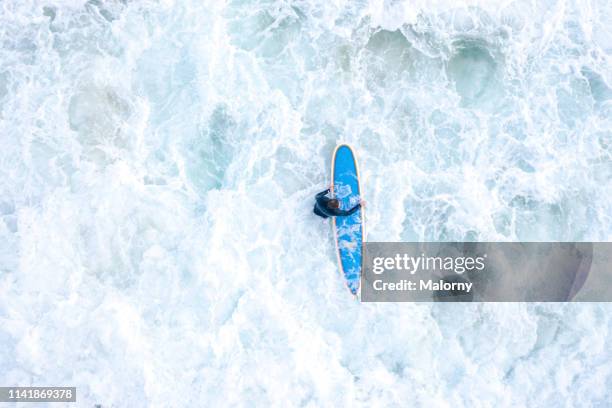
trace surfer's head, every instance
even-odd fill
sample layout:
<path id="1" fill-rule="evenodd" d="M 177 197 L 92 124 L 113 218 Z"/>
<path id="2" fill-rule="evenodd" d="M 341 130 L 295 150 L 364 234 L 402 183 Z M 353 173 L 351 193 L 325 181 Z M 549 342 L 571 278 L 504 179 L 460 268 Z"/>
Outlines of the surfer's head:
<path id="1" fill-rule="evenodd" d="M 339 201 L 336 199 L 330 199 L 327 203 L 327 207 L 331 209 L 338 209 L 340 205 Z"/>

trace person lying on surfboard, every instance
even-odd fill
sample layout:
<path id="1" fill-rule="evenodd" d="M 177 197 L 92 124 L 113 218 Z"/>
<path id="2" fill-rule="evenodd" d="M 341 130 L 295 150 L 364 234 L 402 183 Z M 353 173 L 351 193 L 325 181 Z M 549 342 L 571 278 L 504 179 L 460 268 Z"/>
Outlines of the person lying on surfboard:
<path id="1" fill-rule="evenodd" d="M 357 211 L 364 203 L 363 199 L 362 201 L 349 210 L 343 210 L 339 208 L 340 204 L 339 200 L 334 198 L 330 198 L 326 196 L 330 191 L 330 187 L 314 196 L 316 201 L 313 212 L 317 215 L 324 218 L 339 216 L 347 216 L 351 215 Z"/>

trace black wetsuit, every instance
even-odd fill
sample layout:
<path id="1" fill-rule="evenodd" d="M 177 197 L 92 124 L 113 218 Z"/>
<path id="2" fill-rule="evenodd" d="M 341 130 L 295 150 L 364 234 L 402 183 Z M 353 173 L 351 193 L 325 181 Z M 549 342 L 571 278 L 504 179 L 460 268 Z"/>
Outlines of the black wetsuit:
<path id="1" fill-rule="evenodd" d="M 352 214 L 358 210 L 361 206 L 361 204 L 358 204 L 349 210 L 345 210 L 330 208 L 328 208 L 327 204 L 331 199 L 325 196 L 330 190 L 328 189 L 319 193 L 315 197 L 316 201 L 313 212 L 317 215 L 325 218 L 337 216 L 348 216 Z"/>

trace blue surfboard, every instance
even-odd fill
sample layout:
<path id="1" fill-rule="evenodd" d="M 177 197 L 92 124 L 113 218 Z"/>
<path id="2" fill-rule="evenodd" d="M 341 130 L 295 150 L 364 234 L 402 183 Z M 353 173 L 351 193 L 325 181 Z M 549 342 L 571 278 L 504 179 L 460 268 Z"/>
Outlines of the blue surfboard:
<path id="1" fill-rule="evenodd" d="M 344 276 L 347 285 L 352 294 L 357 295 L 360 283 L 362 256 L 362 251 L 364 236 L 364 210 L 361 208 L 350 216 L 333 218 L 333 226 L 340 269 Z M 339 145 L 335 150 L 332 161 L 332 195 L 340 201 L 340 209 L 349 210 L 360 202 L 360 185 L 358 168 L 355 156 L 351 148 L 347 145 Z"/>

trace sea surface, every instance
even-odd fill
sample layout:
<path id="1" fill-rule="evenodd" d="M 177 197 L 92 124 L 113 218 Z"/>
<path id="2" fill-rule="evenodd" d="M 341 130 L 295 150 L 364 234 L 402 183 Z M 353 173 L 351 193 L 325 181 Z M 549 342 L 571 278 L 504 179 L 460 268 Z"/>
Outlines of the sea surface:
<path id="1" fill-rule="evenodd" d="M 612 304 L 586 304 L 360 304 L 349 294 L 339 273 L 330 225 L 312 214 L 313 196 L 330 184 L 330 158 L 336 144 L 348 143 L 357 151 L 367 209 L 367 239 L 376 241 L 612 241 L 612 4 L 606 0 L 469 1 L 319 0 L 175 0 L 0 0 L 0 385 L 77 386 L 77 407 L 263 406 L 608 407 L 612 397 Z"/>

